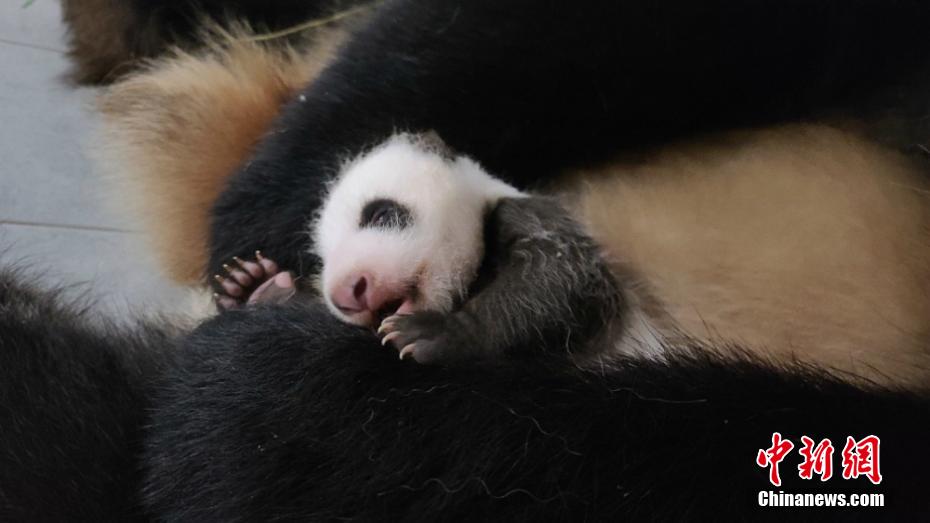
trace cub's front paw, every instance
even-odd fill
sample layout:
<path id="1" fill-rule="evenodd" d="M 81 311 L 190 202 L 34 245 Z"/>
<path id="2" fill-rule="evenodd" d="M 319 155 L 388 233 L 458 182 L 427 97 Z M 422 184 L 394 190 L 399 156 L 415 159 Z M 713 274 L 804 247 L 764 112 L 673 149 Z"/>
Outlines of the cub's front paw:
<path id="1" fill-rule="evenodd" d="M 449 316 L 440 313 L 424 311 L 406 315 L 394 315 L 384 319 L 378 331 L 383 345 L 391 344 L 399 350 L 399 357 L 403 359 L 410 357 L 420 364 L 441 364 L 460 359 L 464 356 L 463 348 L 456 341 L 456 337 L 449 330 Z"/>

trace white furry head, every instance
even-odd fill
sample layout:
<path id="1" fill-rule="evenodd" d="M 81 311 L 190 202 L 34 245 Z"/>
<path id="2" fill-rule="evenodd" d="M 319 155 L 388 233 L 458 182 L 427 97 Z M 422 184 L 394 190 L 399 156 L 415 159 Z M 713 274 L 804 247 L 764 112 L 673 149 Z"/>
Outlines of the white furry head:
<path id="1" fill-rule="evenodd" d="M 399 134 L 347 163 L 332 187 L 314 229 L 316 250 L 322 261 L 321 292 L 330 308 L 340 318 L 356 324 L 372 326 L 386 314 L 419 310 L 450 311 L 475 277 L 484 253 L 483 229 L 486 212 L 501 198 L 521 195 L 516 189 L 492 177 L 468 157 L 448 155 L 432 138 L 419 135 Z"/>

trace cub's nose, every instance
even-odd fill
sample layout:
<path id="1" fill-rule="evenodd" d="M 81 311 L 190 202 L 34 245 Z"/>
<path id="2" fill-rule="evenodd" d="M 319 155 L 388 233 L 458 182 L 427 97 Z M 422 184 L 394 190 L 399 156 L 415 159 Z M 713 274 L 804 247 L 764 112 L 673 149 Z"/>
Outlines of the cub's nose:
<path id="1" fill-rule="evenodd" d="M 368 274 L 362 274 L 350 277 L 337 286 L 331 296 L 332 302 L 342 313 L 349 314 L 357 313 L 369 310 L 369 301 L 368 297 L 370 282 L 373 278 Z"/>
<path id="2" fill-rule="evenodd" d="M 335 287 L 330 296 L 332 302 L 338 310 L 348 317 L 349 321 L 355 324 L 374 327 L 383 317 L 395 313 L 406 300 L 406 292 L 402 289 L 391 286 L 382 285 L 369 273 L 361 273 L 348 277 Z"/>

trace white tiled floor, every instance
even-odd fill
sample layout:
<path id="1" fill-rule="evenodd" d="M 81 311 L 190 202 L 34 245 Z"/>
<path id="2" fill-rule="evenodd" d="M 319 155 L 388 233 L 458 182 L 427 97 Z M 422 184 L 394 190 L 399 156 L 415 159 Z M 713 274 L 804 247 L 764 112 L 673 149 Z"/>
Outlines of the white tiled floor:
<path id="1" fill-rule="evenodd" d="M 110 209 L 87 154 L 94 123 L 92 104 L 95 94 L 92 89 L 76 89 L 62 80 L 68 64 L 64 53 L 64 30 L 60 20 L 60 8 L 57 0 L 36 0 L 26 8 L 26 0 L 5 0 L 0 3 L 0 251 L 3 262 L 27 266 L 45 282 L 72 284 L 72 292 L 93 296 L 104 312 L 122 314 L 129 310 L 147 313 L 172 310 L 186 306 L 183 292 L 158 276 L 157 268 L 138 235 L 129 231 L 125 220 Z"/>

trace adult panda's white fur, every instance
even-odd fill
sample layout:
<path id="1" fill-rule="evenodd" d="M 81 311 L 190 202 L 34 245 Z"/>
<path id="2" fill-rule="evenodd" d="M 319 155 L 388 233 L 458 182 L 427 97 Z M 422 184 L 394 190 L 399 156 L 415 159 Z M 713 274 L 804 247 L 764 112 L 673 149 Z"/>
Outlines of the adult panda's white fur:
<path id="1" fill-rule="evenodd" d="M 827 127 L 798 125 L 736 134 L 665 148 L 643 162 L 622 162 L 581 175 L 574 188 L 577 213 L 620 268 L 631 269 L 647 284 L 647 290 L 678 330 L 707 345 L 738 345 L 781 358 L 813 361 L 881 381 L 926 383 L 930 364 L 930 206 L 924 165 L 851 134 Z"/>

